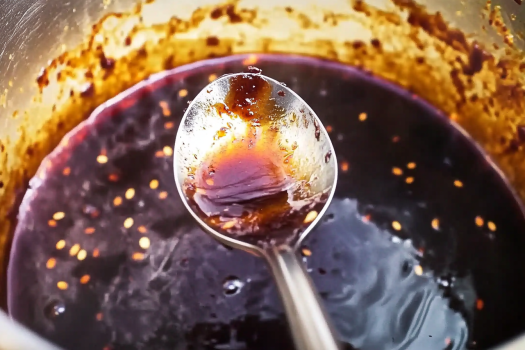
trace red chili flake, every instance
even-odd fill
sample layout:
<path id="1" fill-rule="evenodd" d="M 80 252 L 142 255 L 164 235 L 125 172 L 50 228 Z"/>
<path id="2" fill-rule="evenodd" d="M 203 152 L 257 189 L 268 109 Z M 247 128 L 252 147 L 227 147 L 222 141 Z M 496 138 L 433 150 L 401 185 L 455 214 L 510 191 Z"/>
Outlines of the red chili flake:
<path id="1" fill-rule="evenodd" d="M 484 301 L 481 299 L 477 299 L 476 304 L 476 308 L 481 311 L 484 307 Z"/>
<path id="2" fill-rule="evenodd" d="M 117 174 L 110 174 L 108 178 L 111 182 L 117 182 L 119 179 L 119 175 Z"/>

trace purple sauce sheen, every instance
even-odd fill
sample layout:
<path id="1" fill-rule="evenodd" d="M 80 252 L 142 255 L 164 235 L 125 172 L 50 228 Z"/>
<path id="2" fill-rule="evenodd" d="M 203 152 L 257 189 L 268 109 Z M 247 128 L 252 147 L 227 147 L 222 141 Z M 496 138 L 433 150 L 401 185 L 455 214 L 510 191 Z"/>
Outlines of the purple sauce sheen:
<path id="1" fill-rule="evenodd" d="M 51 162 L 42 179 L 35 178 L 21 208 L 9 269 L 9 309 L 12 317 L 66 349 L 269 349 L 293 349 L 279 297 L 263 260 L 222 246 L 202 231 L 186 211 L 179 198 L 175 186 L 172 157 L 161 154 L 165 146 L 173 147 L 177 126 L 188 103 L 208 82 L 208 76 L 246 71 L 242 55 L 192 64 L 152 77 L 98 109 L 89 120 L 71 133 L 67 147 L 58 147 L 48 158 Z M 525 319 L 519 314 L 525 307 L 525 268 L 523 264 L 525 223 L 521 209 L 507 185 L 467 137 L 453 127 L 441 113 L 413 95 L 350 67 L 309 58 L 261 55 L 256 65 L 264 74 L 287 84 L 315 110 L 330 133 L 340 164 L 340 176 L 334 200 L 322 221 L 303 244 L 303 259 L 347 349 L 374 350 L 435 350 L 491 347 L 525 330 Z M 495 223 L 497 230 L 475 226 L 476 215 Z M 166 102 L 171 114 L 164 117 L 160 101 Z M 50 227 L 50 220 L 60 211 L 65 215 Z M 393 167 L 402 168 L 402 176 L 393 175 Z M 96 162 L 100 154 L 108 156 L 105 163 Z M 51 257 L 57 264 L 52 268 L 46 267 Z M 178 95 L 181 89 L 188 89 L 185 98 Z M 465 184 L 462 188 L 454 186 L 455 179 Z M 126 198 L 129 188 L 135 191 L 131 199 Z M 59 289 L 58 282 L 67 282 L 67 288 Z M 411 162 L 418 164 L 414 170 L 406 166 Z M 56 249 L 62 239 L 66 247 Z M 368 113 L 364 122 L 357 116 Z M 482 299 L 484 308 L 475 308 Z M 437 228 L 430 223 L 440 220 Z"/>

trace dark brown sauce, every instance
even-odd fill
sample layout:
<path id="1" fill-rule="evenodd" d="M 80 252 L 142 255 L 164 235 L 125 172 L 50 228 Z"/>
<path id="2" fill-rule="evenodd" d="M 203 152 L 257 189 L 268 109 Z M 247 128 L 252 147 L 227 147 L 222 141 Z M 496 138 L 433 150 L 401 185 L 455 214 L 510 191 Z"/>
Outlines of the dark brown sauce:
<path id="1" fill-rule="evenodd" d="M 271 99 L 272 87 L 263 77 L 253 74 L 234 76 L 230 81 L 229 91 L 223 104 L 218 104 L 214 106 L 219 115 L 225 113 L 234 118 L 240 118 L 246 122 L 246 132 L 242 135 L 231 135 L 231 124 L 220 128 L 214 137 L 219 144 L 216 150 L 210 153 L 195 172 L 186 182 L 184 190 L 192 206 L 209 225 L 223 232 L 238 236 L 277 237 L 292 236 L 294 228 L 302 226 L 307 214 L 315 207 L 315 203 L 294 204 L 291 188 L 294 184 L 293 173 L 293 166 L 290 162 L 290 154 L 287 149 L 279 146 L 279 132 L 272 124 L 272 117 L 278 108 Z"/>
<path id="2" fill-rule="evenodd" d="M 525 331 L 525 321 L 518 311 L 525 308 L 523 215 L 509 188 L 467 136 L 454 128 L 443 114 L 413 94 L 352 67 L 305 57 L 260 55 L 256 64 L 277 81 L 284 81 L 319 113 L 333 142 L 340 168 L 338 184 L 333 202 L 314 232 L 306 238 L 300 252 L 313 279 L 348 349 L 458 350 L 491 348 Z M 46 162 L 44 177 L 40 172 L 31 191 L 32 199 L 20 210 L 10 266 L 11 317 L 67 350 L 193 349 L 198 350 L 239 349 L 248 350 L 293 349 L 282 306 L 264 261 L 240 251 L 223 249 L 213 238 L 201 231 L 179 200 L 173 174 L 173 157 L 163 149 L 174 145 L 176 130 L 188 101 L 207 85 L 211 74 L 218 76 L 243 70 L 248 55 L 218 59 L 167 73 L 160 81 L 155 79 L 108 105 L 67 139 Z M 84 261 L 71 254 L 71 249 L 77 244 L 89 254 Z M 62 220 L 49 222 L 58 211 L 66 215 Z M 151 247 L 143 250 L 140 241 L 150 239 Z M 58 289 L 58 281 L 67 282 L 68 290 Z M 107 163 L 98 163 L 98 155 L 106 155 Z M 117 182 L 110 181 L 110 174 L 120 174 Z M 130 188 L 135 192 L 131 199 L 125 195 Z M 62 250 L 56 247 L 62 240 L 67 244 Z M 52 258 L 54 268 L 48 269 L 48 260 Z M 42 149 L 33 147 L 35 158 Z M 134 226 L 124 227 L 132 217 Z M 393 172 L 393 167 L 402 171 L 402 176 Z M 461 180 L 462 187 L 456 187 L 455 180 Z M 378 330 L 376 319 L 384 325 Z"/>
<path id="3" fill-rule="evenodd" d="M 265 79 L 260 76 L 252 74 L 234 76 L 230 81 L 230 89 L 225 101 L 226 106 L 234 113 L 245 120 L 250 120 L 254 118 L 263 118 L 267 116 L 268 112 L 265 108 L 272 92 L 272 87 Z"/>

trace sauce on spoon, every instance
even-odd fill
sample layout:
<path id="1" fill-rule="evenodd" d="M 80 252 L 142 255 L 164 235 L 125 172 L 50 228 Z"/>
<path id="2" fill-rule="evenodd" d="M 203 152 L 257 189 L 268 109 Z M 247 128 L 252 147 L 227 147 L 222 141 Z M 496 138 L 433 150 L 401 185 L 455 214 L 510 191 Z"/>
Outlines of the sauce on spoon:
<path id="1" fill-rule="evenodd" d="M 294 228 L 300 227 L 313 221 L 327 199 L 318 197 L 300 201 L 295 194 L 298 184 L 293 156 L 297 145 L 289 147 L 283 146 L 280 130 L 276 122 L 286 113 L 271 96 L 273 88 L 263 77 L 252 74 L 234 76 L 229 83 L 229 90 L 224 102 L 213 105 L 209 112 L 218 114 L 210 117 L 222 118 L 224 125 L 216 132 L 214 146 L 200 164 L 190 175 L 184 184 L 185 193 L 193 209 L 213 228 L 227 234 L 235 235 L 276 238 L 295 237 Z"/>

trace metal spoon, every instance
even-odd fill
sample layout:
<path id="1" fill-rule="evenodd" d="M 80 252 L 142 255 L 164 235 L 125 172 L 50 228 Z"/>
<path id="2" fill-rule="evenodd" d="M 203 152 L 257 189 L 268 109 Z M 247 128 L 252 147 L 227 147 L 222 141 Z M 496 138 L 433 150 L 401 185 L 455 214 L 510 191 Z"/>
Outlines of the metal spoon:
<path id="1" fill-rule="evenodd" d="M 174 149 L 174 170 L 177 189 L 187 209 L 205 231 L 224 244 L 253 254 L 265 258 L 276 282 L 284 305 L 294 341 L 297 349 L 306 350 L 335 350 L 339 348 L 334 329 L 306 272 L 296 253 L 301 242 L 320 220 L 330 203 L 335 191 L 337 179 L 337 163 L 332 144 L 324 127 L 312 109 L 295 93 L 282 84 L 257 72 L 227 75 L 219 78 L 203 89 L 191 103 L 185 113 L 179 128 Z M 263 79 L 271 88 L 271 93 L 267 99 L 258 102 L 257 110 L 270 114 L 272 130 L 278 129 L 276 142 L 280 142 L 293 145 L 294 176 L 297 183 L 291 185 L 291 198 L 299 196 L 302 204 L 316 198 L 317 211 L 308 212 L 301 223 L 278 237 L 266 234 L 257 240 L 257 231 L 249 236 L 231 234 L 222 226 L 213 225 L 196 209 L 184 184 L 191 178 L 195 178 L 195 171 L 211 153 L 218 152 L 218 145 L 221 141 L 217 136 L 218 131 L 225 127 L 233 133 L 243 131 L 249 121 L 244 120 L 234 113 L 223 113 L 215 107 L 225 102 L 235 79 Z M 294 186 L 300 182 L 298 178 L 303 179 L 300 186 Z M 309 191 L 303 190 L 305 183 Z"/>

